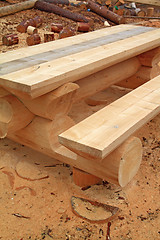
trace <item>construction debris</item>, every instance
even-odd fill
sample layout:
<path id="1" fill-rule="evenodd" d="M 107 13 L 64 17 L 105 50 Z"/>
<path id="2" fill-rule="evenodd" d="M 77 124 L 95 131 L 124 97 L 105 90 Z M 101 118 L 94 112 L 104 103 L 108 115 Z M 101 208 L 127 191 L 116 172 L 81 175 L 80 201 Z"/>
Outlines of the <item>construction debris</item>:
<path id="1" fill-rule="evenodd" d="M 38 32 L 37 28 L 36 28 L 32 26 L 28 26 L 27 31 L 28 34 L 30 35 L 38 33 Z"/>
<path id="2" fill-rule="evenodd" d="M 71 204 L 72 210 L 76 215 L 90 222 L 95 223 L 103 223 L 107 222 L 116 217 L 117 213 L 119 212 L 119 208 L 105 204 L 94 201 L 91 201 L 86 199 L 73 196 L 72 196 L 71 200 Z"/>
<path id="3" fill-rule="evenodd" d="M 59 39 L 66 38 L 67 37 L 74 36 L 75 35 L 75 31 L 71 28 L 69 27 L 65 27 L 67 28 L 62 29 L 59 34 Z"/>
<path id="4" fill-rule="evenodd" d="M 33 20 L 34 19 L 29 19 L 27 20 L 23 20 L 17 27 L 17 31 L 21 33 L 25 33 L 27 30 L 28 26 L 35 26 L 35 24 Z"/>
<path id="5" fill-rule="evenodd" d="M 54 41 L 55 40 L 54 35 L 54 33 L 44 33 L 44 42 Z"/>
<path id="6" fill-rule="evenodd" d="M 90 29 L 90 24 L 88 23 L 78 22 L 77 25 L 77 31 L 82 32 L 88 32 Z"/>
<path id="7" fill-rule="evenodd" d="M 9 46 L 16 44 L 18 44 L 19 40 L 18 35 L 16 34 L 9 34 L 7 35 L 6 35 L 2 37 L 2 41 L 4 45 Z"/>
<path id="8" fill-rule="evenodd" d="M 39 35 L 40 34 L 32 34 L 32 35 L 27 37 L 26 41 L 28 46 L 36 45 L 41 43 L 41 39 Z"/>
<path id="9" fill-rule="evenodd" d="M 60 33 L 58 32 L 62 31 L 63 27 L 63 25 L 58 23 L 52 23 L 51 26 L 51 31 L 56 33 Z"/>

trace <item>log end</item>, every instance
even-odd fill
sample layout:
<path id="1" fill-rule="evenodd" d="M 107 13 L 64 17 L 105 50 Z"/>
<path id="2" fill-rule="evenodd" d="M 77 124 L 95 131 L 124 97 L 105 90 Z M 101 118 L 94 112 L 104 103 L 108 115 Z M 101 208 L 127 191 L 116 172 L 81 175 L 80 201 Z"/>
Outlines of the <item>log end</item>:
<path id="1" fill-rule="evenodd" d="M 132 179 L 136 174 L 140 166 L 142 158 L 142 144 L 139 138 L 135 137 L 131 137 L 122 145 L 123 151 L 124 152 L 121 156 L 120 165 L 119 164 L 118 181 L 120 186 L 123 187 L 127 185 Z"/>

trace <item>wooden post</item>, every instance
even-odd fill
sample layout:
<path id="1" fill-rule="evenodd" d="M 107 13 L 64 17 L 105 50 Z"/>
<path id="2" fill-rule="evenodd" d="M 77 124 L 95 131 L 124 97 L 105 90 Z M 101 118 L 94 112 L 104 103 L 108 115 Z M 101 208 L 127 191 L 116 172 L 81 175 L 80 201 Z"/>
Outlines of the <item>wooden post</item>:
<path id="1" fill-rule="evenodd" d="M 102 181 L 102 179 L 86 172 L 81 170 L 74 167 L 73 168 L 73 180 L 76 185 L 80 187 L 84 187 L 96 184 Z"/>

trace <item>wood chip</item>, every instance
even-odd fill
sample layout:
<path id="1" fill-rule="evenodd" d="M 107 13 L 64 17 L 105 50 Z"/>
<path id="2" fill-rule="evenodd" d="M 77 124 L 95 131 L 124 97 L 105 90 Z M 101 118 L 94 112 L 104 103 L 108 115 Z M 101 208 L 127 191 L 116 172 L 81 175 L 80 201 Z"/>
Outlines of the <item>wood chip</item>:
<path id="1" fill-rule="evenodd" d="M 92 201 L 85 199 L 73 196 L 72 195 L 71 201 L 72 211 L 78 216 L 90 222 L 98 223 L 102 223 L 110 221 L 113 217 L 115 217 L 119 210 L 119 208 L 101 203 L 94 201 Z"/>

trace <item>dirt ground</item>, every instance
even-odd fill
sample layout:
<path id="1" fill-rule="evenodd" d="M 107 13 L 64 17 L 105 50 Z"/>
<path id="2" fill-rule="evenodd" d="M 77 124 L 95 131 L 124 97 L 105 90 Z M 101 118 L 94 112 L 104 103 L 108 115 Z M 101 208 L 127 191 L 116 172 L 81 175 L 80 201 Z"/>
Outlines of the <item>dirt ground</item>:
<path id="1" fill-rule="evenodd" d="M 120 211 L 117 217 L 112 220 L 110 232 L 111 240 L 156 240 L 160 239 L 160 114 L 134 134 L 141 139 L 143 146 L 143 159 L 139 170 L 137 174 L 134 178 L 126 187 L 122 188 L 104 181 L 85 190 L 75 185 L 72 179 L 72 167 L 12 141 L 6 138 L 0 140 L 0 239 L 5 240 L 39 240 L 43 239 L 50 240 L 72 240 L 76 239 L 97 240 L 107 240 L 107 223 L 99 224 L 90 223 L 80 218 L 73 213 L 71 207 L 71 196 L 77 196 L 119 207 Z M 31 9 L 0 18 L 0 34 L 17 33 L 16 28 L 19 23 L 25 18 L 31 18 L 38 15 L 42 16 L 43 20 L 43 25 L 38 29 L 43 40 L 43 34 L 46 29 L 49 29 L 52 22 L 61 22 L 65 26 L 69 25 L 76 28 L 76 23 L 68 19 L 52 14 L 39 11 L 35 9 Z M 106 105 L 88 106 L 85 101 L 74 105 L 69 114 L 76 122 L 80 121 Z M 94 19 L 94 30 L 104 27 L 104 19 L 93 13 L 70 6 L 70 10 L 79 12 Z M 120 88 L 112 87 L 105 91 L 107 104 L 126 94 L 127 90 Z M 0 43 L 0 51 L 4 52 L 23 47 L 27 45 L 25 40 L 27 33 L 18 34 L 20 40 L 18 45 L 10 46 L 5 46 Z M 151 20 L 143 21 L 139 19 L 127 19 L 126 23 L 136 23 L 140 22 L 141 25 L 149 26 L 160 27 L 160 20 Z M 6 1 L 0 1 L 0 7 L 8 5 Z M 159 13 L 160 9 L 156 8 L 155 11 L 156 16 L 160 16 Z M 14 3 L 19 2 L 10 0 L 9 3 Z M 142 6 L 144 9 L 148 6 Z"/>

